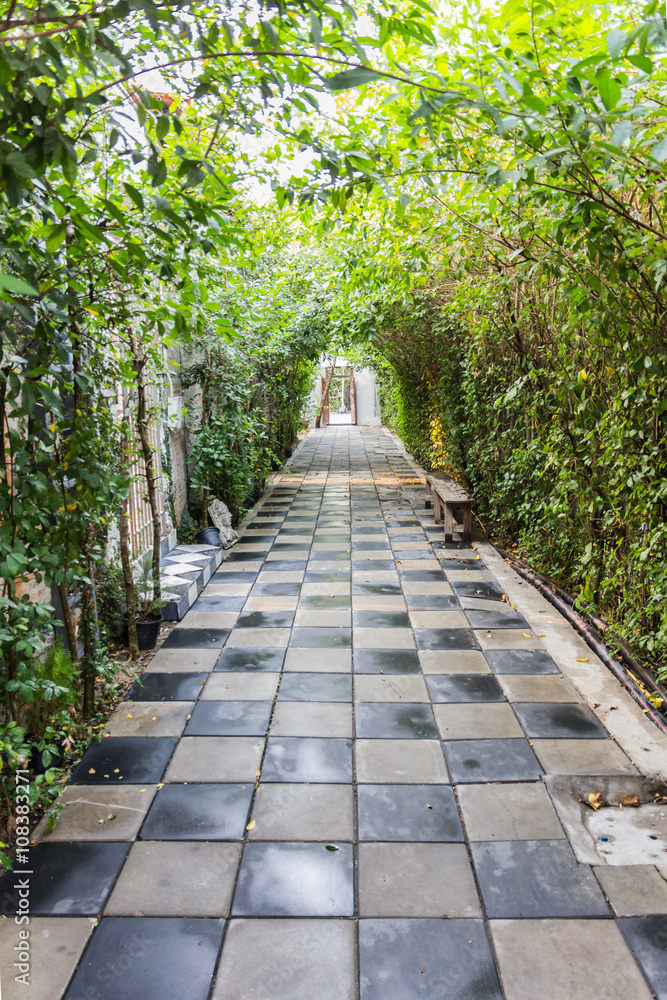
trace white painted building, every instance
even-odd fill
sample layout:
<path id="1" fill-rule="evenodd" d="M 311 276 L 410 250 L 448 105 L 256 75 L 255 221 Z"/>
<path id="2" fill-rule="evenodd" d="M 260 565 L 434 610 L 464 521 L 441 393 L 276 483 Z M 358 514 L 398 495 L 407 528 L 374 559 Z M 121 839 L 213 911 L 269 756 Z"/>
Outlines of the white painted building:
<path id="1" fill-rule="evenodd" d="M 323 411 L 321 425 L 356 424 L 370 426 L 381 426 L 381 415 L 377 394 L 375 373 L 369 368 L 355 369 L 350 361 L 343 357 L 326 357 L 321 360 L 320 370 L 309 400 L 310 427 L 314 427 L 322 403 L 322 399 L 333 364 L 334 370 L 328 394 L 328 402 Z"/>

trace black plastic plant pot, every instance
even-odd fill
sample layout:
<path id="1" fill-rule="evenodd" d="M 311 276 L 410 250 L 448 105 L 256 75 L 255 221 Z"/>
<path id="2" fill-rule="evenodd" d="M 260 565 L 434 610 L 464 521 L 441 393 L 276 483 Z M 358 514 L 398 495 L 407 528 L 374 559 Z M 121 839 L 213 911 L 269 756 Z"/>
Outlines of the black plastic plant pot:
<path id="1" fill-rule="evenodd" d="M 160 627 L 164 619 L 160 616 L 144 621 L 136 621 L 138 645 L 140 650 L 146 650 L 154 648 L 158 638 Z M 124 640 L 126 644 L 129 642 L 127 627 L 127 616 L 125 613 L 125 629 Z"/>
<path id="2" fill-rule="evenodd" d="M 209 545 L 219 547 L 222 545 L 219 529 L 215 527 L 206 527 L 198 532 L 197 539 L 198 544 Z"/>
<path id="3" fill-rule="evenodd" d="M 158 638 L 160 627 L 163 621 L 162 615 L 157 618 L 146 621 L 137 621 L 136 625 L 137 629 L 137 635 L 139 650 L 145 650 L 152 649 L 155 645 Z"/>

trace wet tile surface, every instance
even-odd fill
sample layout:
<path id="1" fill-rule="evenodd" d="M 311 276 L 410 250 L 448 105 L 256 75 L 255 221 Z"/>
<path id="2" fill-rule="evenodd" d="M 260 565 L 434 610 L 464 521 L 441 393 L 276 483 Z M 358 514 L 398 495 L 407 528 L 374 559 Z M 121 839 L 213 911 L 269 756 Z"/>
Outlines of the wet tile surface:
<path id="1" fill-rule="evenodd" d="M 472 858 L 486 911 L 489 919 L 510 918 L 583 917 L 606 916 L 611 911 L 589 866 L 578 864 L 566 840 L 517 840 L 494 843 L 471 843 Z"/>
<path id="2" fill-rule="evenodd" d="M 499 564 L 485 542 L 443 542 L 443 528 L 424 507 L 423 480 L 383 428 L 331 427 L 309 434 L 248 523 L 245 535 L 224 561 L 109 721 L 108 735 L 88 750 L 62 797 L 64 806 L 51 832 L 43 819 L 34 833 L 33 913 L 35 957 L 52 940 L 48 983 L 36 973 L 36 1000 L 176 1000 L 553 1000 L 650 1000 L 643 974 L 664 998 L 665 883 L 656 869 L 642 866 L 595 868 L 577 863 L 545 786 L 542 773 L 591 776 L 637 772 L 560 672 L 541 638 L 560 663 L 568 651 L 548 640 L 549 620 L 514 612 L 491 568 Z M 0 957 L 13 956 L 12 920 L 0 922 Z M 33 997 L 3 978 L 3 995 Z M 503 565 L 501 576 L 512 596 L 511 572 Z M 501 994 L 489 933 L 504 984 Z"/>
<path id="3" fill-rule="evenodd" d="M 427 1000 L 504 1000 L 486 932 L 482 920 L 402 919 L 370 919 L 359 921 L 360 1000 L 412 1000 L 419 997 Z"/>
<path id="4" fill-rule="evenodd" d="M 293 916 L 348 917 L 354 914 L 353 851 L 350 844 L 328 845 L 337 849 L 331 850 L 324 844 L 280 843 L 251 843 L 244 850 L 232 907 L 232 916 Z"/>
<path id="5" fill-rule="evenodd" d="M 64 1000 L 79 1000 L 93 996 L 98 1000 L 148 1000 L 153 997 L 165 1000 L 207 1000 L 225 923 L 219 920 L 121 917 L 117 918 L 104 918 L 96 929 L 70 986 L 64 996 Z"/>
<path id="6" fill-rule="evenodd" d="M 443 842 L 464 841 L 463 832 L 453 792 L 449 786 L 419 785 L 388 785 L 359 785 L 358 790 L 358 824 L 360 840 L 412 842 Z"/>
<path id="7" fill-rule="evenodd" d="M 159 789 L 141 829 L 141 840 L 242 840 L 252 796 L 252 786 L 232 784 L 169 784 Z"/>

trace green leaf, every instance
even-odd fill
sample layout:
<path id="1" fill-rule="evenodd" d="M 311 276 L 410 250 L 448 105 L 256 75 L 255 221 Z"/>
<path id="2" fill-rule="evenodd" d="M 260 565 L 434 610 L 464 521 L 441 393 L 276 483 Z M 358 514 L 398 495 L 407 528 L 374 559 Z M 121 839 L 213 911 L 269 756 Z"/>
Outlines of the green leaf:
<path id="1" fill-rule="evenodd" d="M 132 185 L 126 182 L 124 184 L 125 190 L 131 200 L 139 210 L 143 212 L 145 208 L 143 197 L 139 191 Z"/>
<path id="2" fill-rule="evenodd" d="M 347 71 L 343 71 L 325 79 L 325 85 L 332 91 L 340 91 L 349 89 L 360 86 L 377 79 L 381 77 L 380 73 L 365 67 L 361 67 Z"/>
<path id="3" fill-rule="evenodd" d="M 38 290 L 22 279 L 15 276 L 4 273 L 0 273 L 0 291 L 6 291 L 14 294 L 36 296 L 39 294 Z"/>
<path id="4" fill-rule="evenodd" d="M 311 39 L 316 46 L 319 46 L 322 38 L 322 27 L 320 18 L 315 13 L 311 11 L 310 16 L 310 35 Z"/>
<path id="5" fill-rule="evenodd" d="M 662 140 L 652 147 L 650 156 L 655 160 L 660 163 L 664 162 L 667 157 L 667 138 Z"/>
<path id="6" fill-rule="evenodd" d="M 612 133 L 611 140 L 611 144 L 619 148 L 631 137 L 634 127 L 632 121 L 620 121 L 615 127 Z"/>
<path id="7" fill-rule="evenodd" d="M 338 846 L 331 844 L 327 844 L 326 846 L 326 850 L 334 852 L 339 850 L 340 849 Z"/>
<path id="8" fill-rule="evenodd" d="M 612 29 L 607 35 L 607 46 L 611 57 L 615 59 L 619 57 L 627 41 L 627 37 L 626 33 L 619 29 Z"/>
<path id="9" fill-rule="evenodd" d="M 167 135 L 170 125 L 170 116 L 167 114 L 161 114 L 158 118 L 156 125 L 156 138 L 160 141 Z"/>
<path id="10" fill-rule="evenodd" d="M 60 223 L 51 229 L 46 241 L 47 250 L 52 254 L 64 241 L 67 234 L 67 223 Z"/>
<path id="11" fill-rule="evenodd" d="M 596 75 L 594 82 L 596 87 L 607 110 L 611 110 L 617 105 L 621 95 L 621 84 L 610 76 L 608 70 L 604 69 Z"/>

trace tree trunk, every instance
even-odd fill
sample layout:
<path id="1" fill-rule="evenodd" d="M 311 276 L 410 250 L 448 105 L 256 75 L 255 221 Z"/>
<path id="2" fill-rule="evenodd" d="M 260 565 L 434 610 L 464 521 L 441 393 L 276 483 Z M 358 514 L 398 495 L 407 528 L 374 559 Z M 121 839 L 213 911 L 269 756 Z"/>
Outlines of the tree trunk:
<path id="1" fill-rule="evenodd" d="M 320 429 L 322 416 L 328 402 L 329 393 L 334 374 L 335 368 L 334 363 L 335 359 L 332 359 L 332 363 L 329 376 L 328 374 L 322 395 L 320 408 L 316 420 L 315 427 Z"/>
<path id="2" fill-rule="evenodd" d="M 149 418 L 147 403 L 147 393 L 144 375 L 146 360 L 140 356 L 134 335 L 131 331 L 130 338 L 132 351 L 134 355 L 137 391 L 137 415 L 136 424 L 140 440 L 143 456 L 148 500 L 151 511 L 153 530 L 152 565 L 153 599 L 158 602 L 161 596 L 160 579 L 160 563 L 162 526 L 159 512 L 157 482 L 155 467 L 155 455 L 149 440 L 148 429 Z"/>
<path id="3" fill-rule="evenodd" d="M 130 553 L 128 513 L 129 497 L 126 495 L 121 506 L 119 522 L 120 552 L 125 591 L 129 653 L 131 660 L 136 660 L 139 656 L 138 639 L 137 635 L 135 590 Z M 129 469 L 129 444 L 130 436 L 127 423 L 127 416 L 124 415 L 121 430 L 121 460 L 123 472 L 128 475 Z"/>

